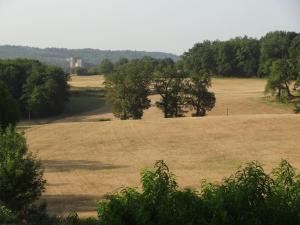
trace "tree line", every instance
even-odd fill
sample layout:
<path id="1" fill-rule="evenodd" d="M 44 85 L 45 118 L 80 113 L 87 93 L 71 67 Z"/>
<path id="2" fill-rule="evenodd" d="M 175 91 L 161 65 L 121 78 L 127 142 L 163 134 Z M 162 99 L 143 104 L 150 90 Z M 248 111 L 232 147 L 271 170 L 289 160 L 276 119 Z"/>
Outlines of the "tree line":
<path id="1" fill-rule="evenodd" d="M 106 88 L 108 92 L 108 100 L 113 106 L 114 112 L 116 116 L 122 119 L 141 119 L 143 110 L 150 108 L 150 101 L 148 97 L 151 93 L 160 94 L 161 100 L 156 102 L 156 106 L 162 110 L 166 118 L 183 116 L 187 109 L 189 108 L 195 111 L 194 116 L 203 116 L 214 107 L 216 99 L 214 93 L 207 91 L 211 84 L 211 76 L 232 77 L 262 77 L 267 78 L 266 93 L 271 93 L 277 100 L 289 102 L 290 101 L 295 102 L 296 107 L 295 112 L 300 112 L 300 34 L 293 32 L 277 31 L 268 33 L 259 40 L 253 38 L 243 37 L 234 38 L 227 41 L 205 41 L 195 44 L 195 46 L 181 56 L 180 60 L 176 62 L 170 59 L 157 60 L 147 57 L 141 60 L 136 60 L 130 61 L 123 59 L 114 64 L 108 60 L 103 61 L 99 66 L 99 72 L 107 75 Z"/>
<path id="2" fill-rule="evenodd" d="M 9 122 L 12 122 L 18 118 L 28 116 L 28 114 L 37 117 L 42 117 L 56 115 L 62 112 L 69 97 L 68 75 L 59 67 L 46 65 L 34 60 L 20 59 L 15 60 L 0 60 L 0 108 L 7 109 L 10 109 L 1 111 L 1 125 L 4 125 Z"/>
<path id="3" fill-rule="evenodd" d="M 276 31 L 268 33 L 259 40 L 246 37 L 240 37 L 226 41 L 206 41 L 197 44 L 187 52 L 183 54 L 183 58 L 187 57 L 191 59 L 191 62 L 213 75 L 224 77 L 262 77 L 267 78 L 267 83 L 265 92 L 275 96 L 277 100 L 287 102 L 295 102 L 296 107 L 295 112 L 300 112 L 300 38 L 300 34 L 294 32 Z"/>
<path id="4" fill-rule="evenodd" d="M 260 39 L 251 38 L 246 36 L 242 37 L 238 37 L 225 41 L 209 41 L 207 40 L 196 44 L 187 52 L 182 55 L 184 56 L 193 56 L 198 63 L 199 67 L 204 68 L 214 75 L 226 77 L 265 77 L 270 75 L 272 63 L 278 59 L 295 58 L 299 57 L 298 47 L 299 39 L 299 34 L 294 32 L 276 31 L 268 33 Z"/>

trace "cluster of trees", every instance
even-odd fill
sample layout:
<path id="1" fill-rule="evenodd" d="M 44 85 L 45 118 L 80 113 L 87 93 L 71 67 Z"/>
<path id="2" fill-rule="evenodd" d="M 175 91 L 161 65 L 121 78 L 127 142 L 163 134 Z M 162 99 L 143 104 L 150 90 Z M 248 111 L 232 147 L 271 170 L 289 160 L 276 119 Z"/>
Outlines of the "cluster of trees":
<path id="1" fill-rule="evenodd" d="M 196 64 L 189 62 L 189 57 L 183 58 L 185 59 L 176 63 L 171 59 L 156 60 L 152 58 L 147 57 L 140 60 L 125 61 L 121 62 L 115 67 L 115 71 L 106 78 L 105 86 L 107 91 L 107 99 L 112 104 L 114 115 L 119 118 L 124 120 L 129 119 L 141 119 L 143 115 L 143 111 L 151 106 L 149 96 L 154 93 L 159 94 L 161 98 L 155 105 L 163 111 L 165 118 L 180 117 L 184 115 L 185 109 L 190 108 L 195 110 L 194 116 L 205 116 L 207 111 L 211 110 L 214 106 L 216 101 L 214 93 L 208 91 L 211 81 L 209 73 L 202 70 L 200 71 L 195 68 Z"/>
<path id="2" fill-rule="evenodd" d="M 298 46 L 299 38 L 300 34 L 294 32 L 276 31 L 274 32 L 269 32 L 259 40 L 245 36 L 246 37 L 239 37 L 225 41 L 205 41 L 195 44 L 195 46 L 187 52 L 183 54 L 183 57 L 193 55 L 195 59 L 199 62 L 198 66 L 207 69 L 212 74 L 220 76 L 241 77 L 265 77 L 270 75 L 272 63 L 276 60 L 286 58 L 292 58 L 296 59 L 299 55 Z"/>
<path id="3" fill-rule="evenodd" d="M 296 102 L 300 100 L 300 36 L 294 33 L 288 32 L 277 32 L 268 34 L 264 39 L 262 47 L 262 59 L 264 63 L 261 69 L 265 74 L 269 74 L 268 81 L 266 88 L 266 92 L 271 94 L 277 97 L 281 101 L 296 101 Z"/>
<path id="4" fill-rule="evenodd" d="M 259 40 L 247 37 L 231 39 L 227 41 L 206 41 L 197 44 L 182 56 L 189 57 L 196 61 L 199 68 L 203 68 L 211 74 L 227 77 L 267 77 L 268 81 L 266 88 L 266 92 L 275 96 L 282 101 L 294 101 L 299 102 L 300 96 L 300 34 L 294 32 L 276 31 L 268 33 Z M 300 110 L 298 102 L 295 112 Z"/>
<path id="5" fill-rule="evenodd" d="M 271 175 L 265 173 L 260 164 L 256 162 L 249 163 L 246 167 L 240 169 L 230 177 L 226 179 L 223 184 L 204 183 L 200 192 L 189 189 L 179 190 L 174 176 L 163 161 L 158 161 L 155 165 L 155 170 L 146 170 L 141 173 L 142 193 L 135 188 L 126 188 L 118 193 L 108 195 L 104 201 L 99 202 L 98 208 L 98 212 L 100 224 L 107 225 L 147 225 L 151 224 L 176 225 L 188 224 L 193 225 L 251 225 L 255 224 L 274 225 L 292 225 L 300 223 L 300 207 L 299 203 L 300 199 L 300 180 L 292 166 L 287 161 L 282 161 L 279 167 L 273 170 Z"/>
<path id="6" fill-rule="evenodd" d="M 55 115 L 61 113 L 64 109 L 65 104 L 68 100 L 69 96 L 68 75 L 65 74 L 63 70 L 58 67 L 53 66 L 49 66 L 33 60 L 18 59 L 16 60 L 0 60 L 0 99 L 1 97 L 0 107 L 7 108 L 6 112 L 1 110 L 1 125 L 11 121 L 11 118 L 13 114 L 17 115 L 19 111 L 21 115 L 28 115 L 28 113 L 34 116 L 39 117 Z M 15 112 L 11 111 L 15 108 Z"/>
<path id="7" fill-rule="evenodd" d="M 246 37 L 240 38 L 240 37 L 226 41 L 203 41 L 205 42 L 194 44 L 196 45 L 182 56 L 187 57 L 193 56 L 198 62 L 198 66 L 204 68 L 211 73 L 219 76 L 244 77 L 258 76 L 258 72 L 260 53 L 260 43 L 258 40 L 251 38 Z"/>

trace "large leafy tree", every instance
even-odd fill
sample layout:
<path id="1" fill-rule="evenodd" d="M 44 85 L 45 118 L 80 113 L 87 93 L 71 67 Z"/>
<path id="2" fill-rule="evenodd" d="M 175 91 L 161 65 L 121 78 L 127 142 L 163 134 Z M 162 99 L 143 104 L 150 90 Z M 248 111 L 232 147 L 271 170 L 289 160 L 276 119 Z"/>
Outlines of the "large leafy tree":
<path id="1" fill-rule="evenodd" d="M 286 99 L 290 99 L 295 96 L 293 96 L 290 89 L 290 84 L 293 79 L 294 76 L 292 66 L 290 61 L 286 59 L 279 59 L 275 61 L 274 61 L 270 69 L 270 75 L 267 82 L 266 91 L 272 94 L 277 96 L 280 100 Z"/>
<path id="2" fill-rule="evenodd" d="M 9 128 L 0 135 L 0 205 L 2 205 L 13 212 L 17 214 L 18 218 L 23 219 L 27 218 L 33 203 L 38 200 L 45 188 L 45 181 L 43 178 L 43 170 L 39 161 L 36 160 L 28 151 L 25 139 L 22 134 L 17 133 L 13 128 Z"/>
<path id="3" fill-rule="evenodd" d="M 156 93 L 160 95 L 161 99 L 156 103 L 157 107 L 161 109 L 164 113 L 164 118 L 178 117 L 183 116 L 184 110 L 185 101 L 184 94 L 184 81 L 183 83 L 185 77 L 183 72 L 179 71 L 174 61 L 170 59 L 161 60 L 157 66 L 156 71 L 154 77 L 154 88 Z"/>
<path id="4" fill-rule="evenodd" d="M 206 115 L 206 112 L 211 110 L 215 105 L 216 99 L 214 94 L 207 89 L 211 86 L 211 75 L 213 72 L 213 68 L 212 70 L 213 63 L 208 63 L 207 64 L 208 60 L 203 60 L 201 56 L 201 48 L 197 50 L 190 50 L 190 52 L 185 54 L 182 61 L 183 65 L 181 70 L 187 75 L 187 79 L 184 80 L 184 89 L 185 97 L 184 95 L 186 105 L 196 112 L 192 115 L 198 117 Z M 193 48 L 197 49 L 197 45 Z"/>
<path id="5" fill-rule="evenodd" d="M 209 93 L 208 88 L 211 84 L 211 80 L 209 75 L 207 73 L 204 73 L 200 74 L 195 74 L 189 77 L 189 79 L 187 82 L 185 89 L 186 97 L 185 95 L 186 101 L 188 106 L 196 112 L 192 116 L 198 117 L 205 116 L 207 112 L 208 111 L 212 110 L 215 105 L 216 99 L 214 92 L 210 92 Z"/>
<path id="6" fill-rule="evenodd" d="M 300 69 L 299 65 L 300 61 L 300 37 L 299 35 L 294 38 L 290 44 L 289 48 L 287 49 L 287 45 L 284 49 L 284 54 L 278 55 L 279 59 L 273 59 L 272 63 L 270 69 L 269 67 L 270 73 L 266 87 L 266 91 L 271 93 L 276 96 L 281 100 L 294 100 L 300 98 L 300 88 L 299 90 L 300 84 Z"/>
<path id="7" fill-rule="evenodd" d="M 18 105 L 16 101 L 11 95 L 6 87 L 6 86 L 0 79 L 0 132 L 4 130 L 10 124 L 15 125 L 19 118 L 19 112 Z"/>
<path id="8" fill-rule="evenodd" d="M 293 39 L 298 35 L 294 32 L 276 31 L 274 32 L 270 32 L 265 35 L 261 40 L 261 46 L 260 67 L 259 72 L 263 75 L 269 75 L 273 61 L 280 59 L 285 59 L 289 57 L 289 48 Z"/>
<path id="9" fill-rule="evenodd" d="M 148 97 L 150 94 L 150 88 L 151 76 L 153 72 L 154 68 L 154 61 L 146 58 L 141 60 L 134 60 L 119 66 L 117 70 L 106 79 L 105 85 L 107 92 L 107 97 L 108 101 L 112 104 L 113 110 L 114 115 L 119 118 L 123 120 L 130 119 L 141 119 L 143 115 L 144 110 L 150 107 L 150 101 Z"/>

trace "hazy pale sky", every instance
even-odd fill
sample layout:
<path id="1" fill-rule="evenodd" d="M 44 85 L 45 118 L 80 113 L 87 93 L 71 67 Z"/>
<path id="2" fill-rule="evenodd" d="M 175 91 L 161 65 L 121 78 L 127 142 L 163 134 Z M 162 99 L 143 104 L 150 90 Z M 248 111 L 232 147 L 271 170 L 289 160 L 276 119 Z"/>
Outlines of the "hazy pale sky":
<path id="1" fill-rule="evenodd" d="M 206 39 L 213 40 L 218 39 L 222 40 L 245 35 L 256 37 L 260 37 L 269 31 L 282 30 L 300 32 L 300 0 L 0 0 L 0 44 L 24 45 L 36 47 L 92 48 L 118 50 L 128 49 L 133 50 L 162 51 L 180 54 L 192 47 L 195 43 Z"/>

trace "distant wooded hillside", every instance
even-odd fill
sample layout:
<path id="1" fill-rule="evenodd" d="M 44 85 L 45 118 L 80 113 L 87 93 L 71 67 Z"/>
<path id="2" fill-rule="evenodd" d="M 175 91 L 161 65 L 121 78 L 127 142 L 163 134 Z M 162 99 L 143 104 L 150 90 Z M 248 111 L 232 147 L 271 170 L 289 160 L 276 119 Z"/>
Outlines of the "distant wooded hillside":
<path id="1" fill-rule="evenodd" d="M 5 45 L 0 47 L 0 58 L 6 59 L 25 58 L 35 59 L 45 63 L 54 65 L 59 66 L 65 69 L 68 67 L 68 63 L 65 59 L 72 57 L 77 57 L 82 59 L 85 66 L 94 66 L 100 63 L 104 59 L 109 59 L 114 62 L 118 61 L 120 58 L 137 59 L 145 57 L 143 56 L 148 56 L 159 59 L 167 58 L 171 58 L 174 60 L 178 60 L 179 56 L 172 54 L 160 52 L 131 51 L 130 50 L 118 51 L 103 50 L 91 49 L 75 49 L 53 48 L 45 48 L 45 49 L 29 47 L 21 46 L 13 46 Z"/>

